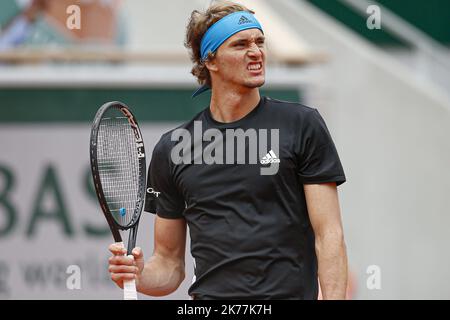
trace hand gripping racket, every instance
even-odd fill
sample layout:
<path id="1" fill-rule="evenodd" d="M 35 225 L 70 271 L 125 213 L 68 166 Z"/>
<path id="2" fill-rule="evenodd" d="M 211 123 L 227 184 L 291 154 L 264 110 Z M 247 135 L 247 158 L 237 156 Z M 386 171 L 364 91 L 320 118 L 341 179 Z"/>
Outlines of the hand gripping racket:
<path id="1" fill-rule="evenodd" d="M 131 255 L 131 251 L 135 247 L 138 225 L 144 201 L 146 181 L 146 166 L 144 145 L 141 133 L 135 118 L 127 106 L 120 102 L 109 102 L 100 107 L 96 115 L 91 129 L 90 146 L 90 157 L 92 174 L 96 192 L 100 205 L 108 223 L 115 241 L 123 246 L 122 238 L 118 230 L 129 230 L 129 237 L 127 249 L 127 255 Z M 124 281 L 124 300 L 137 300 L 135 280 Z"/>

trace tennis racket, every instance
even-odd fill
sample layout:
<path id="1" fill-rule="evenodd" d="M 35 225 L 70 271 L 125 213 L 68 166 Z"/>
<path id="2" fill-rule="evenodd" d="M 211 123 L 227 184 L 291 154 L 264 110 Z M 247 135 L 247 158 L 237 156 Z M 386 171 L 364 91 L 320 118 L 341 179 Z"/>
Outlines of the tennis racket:
<path id="1" fill-rule="evenodd" d="M 115 242 L 123 246 L 122 238 L 119 230 L 129 231 L 127 255 L 132 257 L 131 252 L 135 245 L 138 225 L 144 201 L 146 180 L 146 165 L 144 144 L 141 133 L 135 118 L 128 107 L 120 102 L 109 102 L 100 107 L 96 114 L 91 130 L 90 145 L 90 157 L 92 174 L 96 192 L 102 210 L 112 233 Z M 124 300 L 137 300 L 137 294 L 135 280 L 124 281 Z"/>

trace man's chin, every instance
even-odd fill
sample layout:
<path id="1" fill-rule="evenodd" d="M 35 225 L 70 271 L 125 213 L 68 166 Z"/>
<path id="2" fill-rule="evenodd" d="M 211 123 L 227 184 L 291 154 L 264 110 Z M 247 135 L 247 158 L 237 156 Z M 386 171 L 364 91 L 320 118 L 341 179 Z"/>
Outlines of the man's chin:
<path id="1" fill-rule="evenodd" d="M 245 86 L 252 89 L 254 88 L 258 88 L 264 85 L 265 81 L 265 79 L 263 79 L 259 81 L 254 81 L 246 83 Z"/>

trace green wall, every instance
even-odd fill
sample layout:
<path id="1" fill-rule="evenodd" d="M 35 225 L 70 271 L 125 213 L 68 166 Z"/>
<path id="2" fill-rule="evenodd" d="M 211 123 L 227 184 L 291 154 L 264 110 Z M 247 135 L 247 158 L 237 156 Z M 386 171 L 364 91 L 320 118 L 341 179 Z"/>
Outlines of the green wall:
<path id="1" fill-rule="evenodd" d="M 446 0 L 383 0 L 369 2 L 372 4 L 380 4 L 398 15 L 444 45 L 450 45 L 450 1 Z M 381 11 L 381 29 L 369 30 L 366 26 L 366 22 L 368 15 L 363 15 L 338 0 L 307 0 L 319 8 L 368 40 L 380 45 L 406 46 L 403 42 L 388 32 L 383 30 L 383 11 Z"/>
<path id="2" fill-rule="evenodd" d="M 140 122 L 147 121 L 178 121 L 189 120 L 198 112 L 208 106 L 210 94 L 206 93 L 194 99 L 190 98 L 194 89 L 115 89 L 110 88 L 100 89 L 85 88 L 63 89 L 22 88 L 18 89 L 0 88 L 0 123 L 31 122 L 81 122 L 92 121 L 97 110 L 103 103 L 117 100 L 125 103 L 133 110 Z M 300 101 L 300 93 L 295 89 L 281 89 L 277 90 L 261 90 L 261 93 L 279 99 L 294 101 Z"/>

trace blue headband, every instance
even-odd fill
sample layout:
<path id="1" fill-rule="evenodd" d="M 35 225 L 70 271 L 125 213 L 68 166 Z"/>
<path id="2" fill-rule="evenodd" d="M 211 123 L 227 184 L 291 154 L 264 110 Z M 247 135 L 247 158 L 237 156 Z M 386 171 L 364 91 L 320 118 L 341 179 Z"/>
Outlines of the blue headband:
<path id="1" fill-rule="evenodd" d="M 263 32 L 261 25 L 254 16 L 254 15 L 246 11 L 238 11 L 240 12 L 235 12 L 226 16 L 215 23 L 207 30 L 202 39 L 200 49 L 202 62 L 206 60 L 210 52 L 213 53 L 229 38 L 235 34 L 241 31 L 255 28 L 260 30 Z M 192 98 L 210 89 L 208 86 L 204 85 L 194 92 Z"/>

